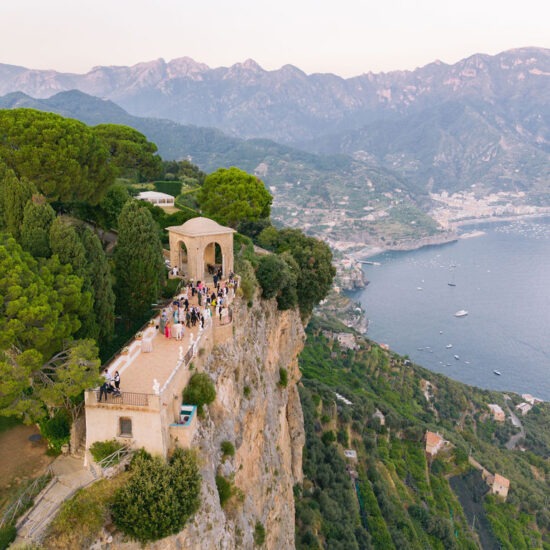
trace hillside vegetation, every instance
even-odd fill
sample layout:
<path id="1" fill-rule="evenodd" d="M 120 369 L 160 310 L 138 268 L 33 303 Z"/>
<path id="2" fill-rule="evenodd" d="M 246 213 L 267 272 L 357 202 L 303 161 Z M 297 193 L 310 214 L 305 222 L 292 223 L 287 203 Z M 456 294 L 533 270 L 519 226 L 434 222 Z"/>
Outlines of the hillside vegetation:
<path id="1" fill-rule="evenodd" d="M 525 549 L 532 548 L 550 548 L 550 515 L 545 506 L 549 490 L 550 456 L 548 425 L 549 404 L 539 405 L 526 419 L 525 451 L 509 451 L 503 446 L 514 431 L 509 422 L 497 425 L 489 415 L 488 403 L 498 403 L 506 410 L 504 395 L 467 386 L 421 368 L 365 339 L 357 338 L 358 349 L 348 349 L 339 343 L 318 319 L 314 319 L 309 327 L 305 348 L 300 358 L 303 386 L 301 394 L 306 430 L 306 446 L 304 454 L 304 484 L 296 489 L 297 548 L 397 548 L 489 548 Z M 510 480 L 510 491 L 506 501 L 487 493 L 489 487 L 469 462 L 469 455 L 492 473 L 499 473 Z M 450 443 L 432 460 L 426 456 L 424 438 L 426 430 L 440 433 Z M 356 450 L 357 461 L 344 458 L 344 449 Z M 339 399 L 336 392 L 350 402 Z M 519 396 L 512 396 L 514 404 Z"/>

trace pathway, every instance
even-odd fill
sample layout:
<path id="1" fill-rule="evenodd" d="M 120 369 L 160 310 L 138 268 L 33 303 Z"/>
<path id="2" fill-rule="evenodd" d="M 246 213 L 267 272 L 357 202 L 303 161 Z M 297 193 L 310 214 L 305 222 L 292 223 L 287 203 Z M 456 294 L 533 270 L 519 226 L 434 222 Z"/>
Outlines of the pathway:
<path id="1" fill-rule="evenodd" d="M 506 406 L 510 414 L 511 420 L 513 425 L 520 428 L 520 432 L 511 436 L 505 446 L 508 450 L 512 450 L 516 448 L 518 444 L 521 440 L 525 439 L 525 430 L 520 420 L 519 419 L 510 408 L 508 404 L 509 396 L 505 395 Z"/>
<path id="2" fill-rule="evenodd" d="M 50 466 L 54 477 L 46 487 L 38 496 L 33 507 L 17 521 L 17 536 L 16 543 L 39 543 L 46 532 L 47 528 L 57 513 L 62 503 L 71 496 L 79 489 L 88 485 L 96 479 L 90 471 L 84 468 L 82 458 L 67 456 L 59 456 Z"/>

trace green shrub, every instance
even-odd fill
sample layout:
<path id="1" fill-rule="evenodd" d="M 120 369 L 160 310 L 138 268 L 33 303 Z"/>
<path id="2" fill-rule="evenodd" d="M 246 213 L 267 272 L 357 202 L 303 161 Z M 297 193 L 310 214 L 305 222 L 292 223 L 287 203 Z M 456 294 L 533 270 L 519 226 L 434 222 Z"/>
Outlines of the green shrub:
<path id="1" fill-rule="evenodd" d="M 255 545 L 260 546 L 264 544 L 266 537 L 266 533 L 265 528 L 261 522 L 257 521 L 255 525 L 254 533 L 253 537 Z"/>
<path id="2" fill-rule="evenodd" d="M 117 490 L 125 484 L 128 477 L 127 472 L 110 479 L 102 479 L 86 488 L 80 490 L 71 498 L 62 503 L 59 513 L 52 522 L 49 528 L 44 548 L 70 549 L 75 548 L 89 548 L 98 537 L 103 526 L 109 517 L 109 511 Z"/>
<path id="3" fill-rule="evenodd" d="M 327 430 L 329 431 L 324 432 L 321 439 L 325 445 L 329 445 L 334 442 L 336 441 L 336 437 L 333 431 L 331 430 Z"/>
<path id="4" fill-rule="evenodd" d="M 213 402 L 216 396 L 215 386 L 209 376 L 205 373 L 194 373 L 191 378 L 187 386 L 183 391 L 183 401 L 185 404 L 196 405 L 199 416 L 203 416 L 203 405 L 207 405 Z"/>
<path id="5" fill-rule="evenodd" d="M 229 441 L 223 441 L 221 444 L 221 450 L 224 457 L 229 456 L 234 456 L 235 454 L 235 448 L 233 444 Z"/>
<path id="6" fill-rule="evenodd" d="M 171 298 L 177 293 L 178 287 L 181 281 L 178 277 L 173 279 L 167 279 L 164 284 L 162 288 L 162 298 Z"/>
<path id="7" fill-rule="evenodd" d="M 49 448 L 56 453 L 60 453 L 62 446 L 69 443 L 70 439 L 70 421 L 68 413 L 64 409 L 60 409 L 50 418 L 46 418 L 39 422 L 41 433 L 48 442 Z"/>
<path id="8" fill-rule="evenodd" d="M 226 502 L 230 499 L 233 493 L 232 486 L 231 482 L 227 480 L 224 476 L 220 475 L 216 475 L 215 481 L 219 496 L 220 503 L 223 508 Z"/>
<path id="9" fill-rule="evenodd" d="M 112 439 L 112 440 L 94 442 L 90 447 L 90 451 L 93 457 L 95 462 L 99 462 L 107 457 L 111 455 L 123 447 L 123 444 L 116 441 L 117 440 Z M 113 463 L 118 463 L 119 459 L 117 461 Z"/>
<path id="10" fill-rule="evenodd" d="M 113 522 L 126 534 L 143 543 L 156 540 L 181 531 L 189 518 L 197 511 L 200 503 L 200 495 L 201 479 L 195 455 L 190 451 L 176 449 L 168 463 L 157 457 L 150 458 L 146 453 L 141 454 L 132 461 L 129 482 L 116 492 L 112 510 Z"/>
<path id="11" fill-rule="evenodd" d="M 6 550 L 15 539 L 17 535 L 17 531 L 14 525 L 6 525 L 0 529 L 0 550 Z"/>
<path id="12" fill-rule="evenodd" d="M 245 386 L 243 390 L 243 394 L 245 398 L 248 398 L 250 396 L 251 392 L 251 388 L 249 386 Z"/>
<path id="13" fill-rule="evenodd" d="M 279 374 L 280 378 L 278 384 L 281 388 L 283 388 L 287 387 L 288 383 L 288 371 L 284 368 L 280 368 L 279 370 Z"/>
<path id="14" fill-rule="evenodd" d="M 178 196 L 181 192 L 182 185 L 180 181 L 155 181 L 154 186 L 156 191 L 159 192 L 171 195 L 174 197 Z"/>
<path id="15" fill-rule="evenodd" d="M 256 277 L 262 289 L 262 297 L 265 299 L 270 299 L 276 296 L 282 287 L 288 267 L 283 259 L 279 256 L 275 254 L 269 254 L 260 258 L 258 268 L 256 272 Z"/>
<path id="16" fill-rule="evenodd" d="M 253 267 L 250 261 L 237 257 L 235 259 L 235 272 L 241 277 L 239 289 L 241 289 L 244 299 L 248 302 L 252 302 L 254 297 L 255 292 L 258 285 Z"/>

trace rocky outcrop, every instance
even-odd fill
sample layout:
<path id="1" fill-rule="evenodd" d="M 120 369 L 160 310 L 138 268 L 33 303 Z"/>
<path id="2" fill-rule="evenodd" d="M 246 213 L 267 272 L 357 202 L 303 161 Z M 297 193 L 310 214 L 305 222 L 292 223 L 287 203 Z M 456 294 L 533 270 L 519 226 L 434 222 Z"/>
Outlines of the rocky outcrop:
<path id="1" fill-rule="evenodd" d="M 197 550 L 254 548 L 253 535 L 257 521 L 264 526 L 266 534 L 265 548 L 294 548 L 294 510 L 293 485 L 302 481 L 302 449 L 305 441 L 302 412 L 297 387 L 300 375 L 296 358 L 303 346 L 304 333 L 299 314 L 294 311 L 278 312 L 275 301 L 256 300 L 252 308 L 237 304 L 234 321 L 233 337 L 228 342 L 216 347 L 200 369 L 206 371 L 215 380 L 217 396 L 201 423 L 193 444 L 197 449 L 203 477 L 201 507 L 190 525 L 179 534 L 151 545 L 153 549 L 190 549 Z M 225 507 L 221 508 L 215 481 L 217 473 L 233 481 L 237 493 Z M 233 442 L 236 455 L 223 459 L 220 447 L 223 441 Z M 286 369 L 288 377 L 286 388 L 280 385 L 280 369 Z"/>
<path id="2" fill-rule="evenodd" d="M 335 262 L 336 271 L 335 284 L 342 290 L 348 290 L 350 291 L 365 288 L 368 283 L 364 275 L 364 273 L 359 262 L 353 258 L 346 256 L 341 260 Z"/>

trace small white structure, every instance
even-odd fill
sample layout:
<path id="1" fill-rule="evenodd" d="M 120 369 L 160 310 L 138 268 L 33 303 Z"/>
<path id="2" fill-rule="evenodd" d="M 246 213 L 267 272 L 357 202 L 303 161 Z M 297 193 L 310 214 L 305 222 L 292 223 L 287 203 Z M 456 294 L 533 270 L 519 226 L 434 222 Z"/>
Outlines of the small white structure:
<path id="1" fill-rule="evenodd" d="M 526 402 L 522 402 L 516 406 L 516 409 L 524 416 L 532 409 L 532 405 Z"/>
<path id="2" fill-rule="evenodd" d="M 352 405 L 352 402 L 340 394 L 336 392 L 335 391 L 335 395 L 338 400 L 343 402 L 347 405 Z"/>
<path id="3" fill-rule="evenodd" d="M 138 194 L 137 197 L 139 200 L 143 200 L 149 202 L 155 206 L 164 207 L 174 207 L 174 197 L 168 194 L 155 191 L 145 191 Z"/>
<path id="4" fill-rule="evenodd" d="M 351 449 L 345 449 L 344 452 L 344 456 L 349 459 L 355 461 L 357 460 L 357 453 L 355 450 Z"/>
<path id="5" fill-rule="evenodd" d="M 531 394 L 522 394 L 521 396 L 524 400 L 526 402 L 532 405 L 535 405 L 543 402 L 544 401 L 540 399 L 532 396 Z"/>
<path id="6" fill-rule="evenodd" d="M 380 423 L 380 426 L 385 426 L 385 417 L 383 413 L 378 409 L 377 408 L 375 412 L 372 416 L 372 418 L 378 418 Z"/>

